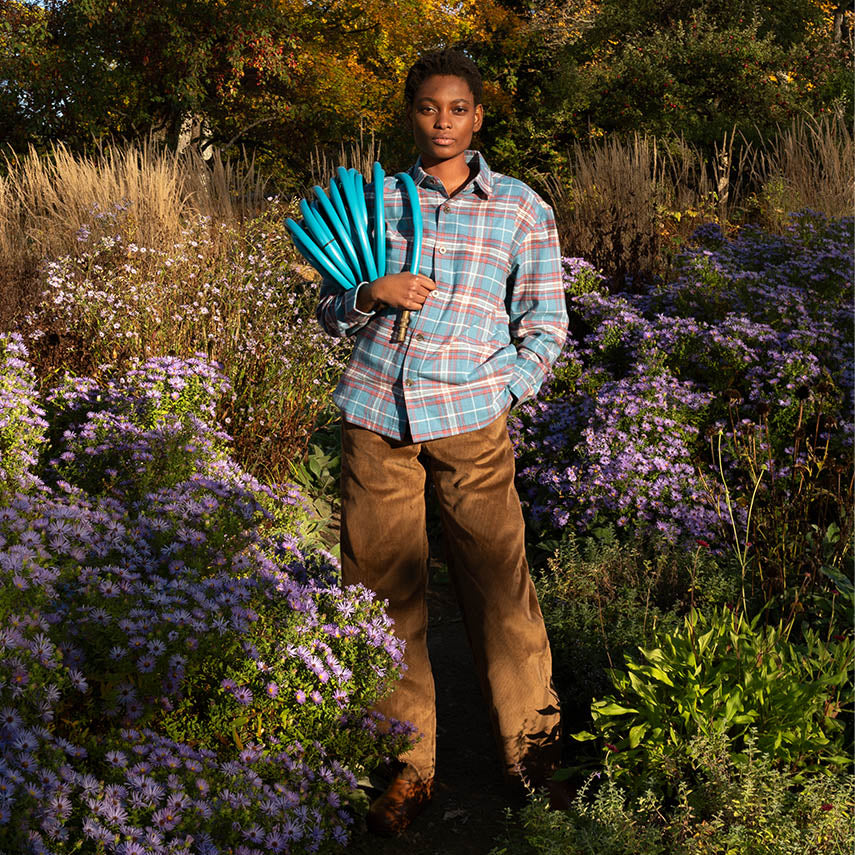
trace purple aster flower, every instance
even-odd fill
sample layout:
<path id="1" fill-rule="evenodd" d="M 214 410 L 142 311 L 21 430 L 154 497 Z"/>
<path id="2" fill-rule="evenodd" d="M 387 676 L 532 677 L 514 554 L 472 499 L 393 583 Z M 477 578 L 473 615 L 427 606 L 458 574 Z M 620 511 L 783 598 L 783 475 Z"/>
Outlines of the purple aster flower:
<path id="1" fill-rule="evenodd" d="M 234 698 L 242 705 L 249 705 L 253 700 L 253 695 L 249 687 L 243 686 L 234 689 L 233 694 Z"/>

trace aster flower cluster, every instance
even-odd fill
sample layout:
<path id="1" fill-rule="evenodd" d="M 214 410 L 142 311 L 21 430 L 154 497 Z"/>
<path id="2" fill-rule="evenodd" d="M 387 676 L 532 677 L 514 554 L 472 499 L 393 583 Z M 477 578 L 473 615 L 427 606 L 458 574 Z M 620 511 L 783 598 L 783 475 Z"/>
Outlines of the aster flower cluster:
<path id="1" fill-rule="evenodd" d="M 20 334 L 14 333 L 0 339 L 0 497 L 6 492 L 31 487 L 38 448 L 43 441 L 45 425 L 44 412 L 36 397 L 34 372 L 26 360 L 26 347 Z"/>
<path id="2" fill-rule="evenodd" d="M 51 425 L 48 461 L 50 474 L 93 493 L 109 491 L 126 499 L 141 497 L 151 484 L 176 484 L 196 472 L 211 472 L 225 457 L 224 448 L 230 437 L 223 432 L 211 428 L 217 401 L 230 388 L 218 368 L 199 355 L 193 358 L 156 357 L 146 361 L 132 360 L 129 369 L 118 377 L 97 383 L 90 378 L 65 377 L 47 396 L 47 415 Z"/>
<path id="3" fill-rule="evenodd" d="M 607 278 L 585 259 L 576 257 L 563 257 L 562 262 L 564 273 L 564 287 L 567 294 L 573 296 L 602 290 Z"/>
<path id="4" fill-rule="evenodd" d="M 358 773 L 405 748 L 413 740 L 410 724 L 383 720 L 366 710 L 400 675 L 404 652 L 381 605 L 366 588 L 338 588 L 333 557 L 307 550 L 301 537 L 302 501 L 294 488 L 264 487 L 234 464 L 210 418 L 225 384 L 215 367 L 204 362 L 153 359 L 101 384 L 87 378 L 67 378 L 48 395 L 45 452 L 33 473 L 35 487 L 12 494 L 0 511 L 0 811 L 0 851 L 60 853 L 239 853 L 332 851 L 346 842 L 352 817 L 347 805 Z M 141 448 L 151 453 L 157 463 L 133 454 Z M 135 468 L 145 485 L 132 481 Z"/>
<path id="5" fill-rule="evenodd" d="M 717 541 L 721 511 L 703 485 L 719 477 L 708 439 L 721 431 L 724 441 L 723 461 L 731 489 L 751 493 L 751 476 L 741 467 L 733 448 L 747 436 L 779 479 L 804 461 L 794 458 L 793 432 L 813 414 L 823 412 L 823 430 L 815 439 L 843 460 L 851 447 L 853 430 L 852 219 L 829 221 L 817 213 L 802 212 L 783 235 L 771 235 L 747 226 L 730 240 L 713 224 L 700 228 L 680 260 L 676 280 L 635 293 L 609 294 L 580 259 L 564 259 L 570 321 L 569 339 L 538 400 L 522 404 L 510 424 L 518 455 L 518 483 L 535 522 L 543 529 L 560 530 L 571 525 L 582 531 L 605 522 L 636 531 L 655 532 L 673 542 Z M 738 526 L 745 525 L 745 507 L 734 508 Z"/>

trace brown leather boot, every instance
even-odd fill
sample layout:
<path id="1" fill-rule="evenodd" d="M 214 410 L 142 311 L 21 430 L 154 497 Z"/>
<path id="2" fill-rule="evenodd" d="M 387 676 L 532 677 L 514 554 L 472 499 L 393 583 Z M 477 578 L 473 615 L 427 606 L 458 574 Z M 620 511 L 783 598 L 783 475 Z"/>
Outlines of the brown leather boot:
<path id="1" fill-rule="evenodd" d="M 424 810 L 433 795 L 433 778 L 423 782 L 411 767 L 405 767 L 392 781 L 383 794 L 371 804 L 366 817 L 368 830 L 378 835 L 389 836 L 399 834 L 405 830 L 416 816 Z"/>

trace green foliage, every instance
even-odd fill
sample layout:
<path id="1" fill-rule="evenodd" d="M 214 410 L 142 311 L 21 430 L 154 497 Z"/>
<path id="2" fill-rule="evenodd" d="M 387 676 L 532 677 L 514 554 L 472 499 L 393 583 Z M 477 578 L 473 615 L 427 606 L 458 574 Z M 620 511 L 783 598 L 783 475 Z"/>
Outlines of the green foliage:
<path id="1" fill-rule="evenodd" d="M 228 743 L 240 749 L 254 742 L 274 744 L 283 739 L 300 741 L 312 761 L 328 754 L 358 765 L 377 751 L 377 732 L 369 728 L 344 727 L 341 720 L 344 709 L 364 709 L 392 688 L 398 672 L 383 647 L 369 647 L 360 636 L 337 627 L 324 643 L 306 639 L 306 625 L 287 600 L 276 601 L 268 596 L 259 596 L 246 604 L 257 616 L 242 639 L 226 638 L 219 644 L 209 644 L 197 654 L 191 654 L 191 670 L 181 698 L 159 721 L 168 737 L 216 750 Z M 375 601 L 361 603 L 354 609 L 347 595 L 339 591 L 327 591 L 316 596 L 318 625 L 335 626 L 343 610 L 350 607 L 350 621 L 363 626 L 383 616 L 383 605 Z M 384 748 L 392 754 L 408 749 L 411 740 L 405 733 L 390 739 Z M 226 686 L 243 686 L 251 691 L 251 701 L 241 707 Z M 316 660 L 315 671 L 302 660 L 287 653 L 303 646 L 311 650 Z M 332 680 L 327 662 L 332 662 L 344 678 Z M 258 657 L 255 661 L 244 656 L 249 649 Z M 310 700 L 313 691 L 319 692 L 320 700 Z"/>
<path id="2" fill-rule="evenodd" d="M 314 435 L 304 459 L 290 461 L 291 479 L 300 489 L 310 506 L 313 513 L 313 521 L 308 528 L 304 527 L 304 534 L 307 539 L 314 537 L 322 538 L 333 520 L 334 510 L 338 503 L 339 483 L 341 464 L 340 434 L 338 423 L 318 430 Z M 337 554 L 338 544 L 335 544 L 332 551 Z"/>
<path id="3" fill-rule="evenodd" d="M 614 541 L 589 539 L 581 543 L 571 536 L 560 543 L 544 570 L 536 578 L 536 586 L 552 646 L 555 681 L 570 721 L 587 720 L 590 701 L 610 690 L 608 670 L 639 645 L 651 645 L 657 633 L 670 634 L 679 630 L 681 615 L 692 603 L 712 605 L 736 601 L 738 590 L 731 567 L 713 557 L 707 549 L 699 548 L 692 554 L 677 550 L 665 543 L 621 545 Z"/>
<path id="4" fill-rule="evenodd" d="M 45 441 L 45 431 L 47 424 L 43 418 L 44 412 L 37 399 L 35 388 L 35 375 L 32 368 L 25 359 L 27 352 L 20 335 L 0 335 L 0 496 L 20 489 L 28 479 L 40 448 Z"/>
<path id="5" fill-rule="evenodd" d="M 753 135 L 755 126 L 769 132 L 775 123 L 788 120 L 803 110 L 813 113 L 817 106 L 814 102 L 815 79 L 800 76 L 805 61 L 800 48 L 786 49 L 770 31 L 763 32 L 760 18 L 719 17 L 700 11 L 666 25 L 658 25 L 642 39 L 635 33 L 606 51 L 606 58 L 596 66 L 590 80 L 591 108 L 605 132 L 643 129 L 661 136 L 680 135 L 690 142 L 708 147 L 735 126 Z M 847 92 L 841 87 L 837 97 L 844 99 Z"/>
<path id="6" fill-rule="evenodd" d="M 845 39 L 833 42 L 830 22 L 813 2 L 750 7 L 732 3 L 627 4 L 608 0 L 598 4 L 538 3 L 525 52 L 508 54 L 503 77 L 515 81 L 513 115 L 485 131 L 501 160 L 498 166 L 536 175 L 567 166 L 566 151 L 573 142 L 615 134 L 625 137 L 640 130 L 664 137 L 680 137 L 711 154 L 715 143 L 734 128 L 754 139 L 801 114 L 817 116 L 843 112 L 851 123 L 851 50 Z M 483 53 L 492 67 L 497 65 L 488 46 Z"/>
<path id="7" fill-rule="evenodd" d="M 452 16 L 439 0 L 394 4 L 386 0 L 364 0 L 321 6 L 288 0 L 263 5 L 239 0 L 148 3 L 107 0 L 69 0 L 48 4 L 11 0 L 0 7 L 0 136 L 19 151 L 60 139 L 79 151 L 103 135 L 137 140 L 153 130 L 172 146 L 191 125 L 194 137 L 228 147 L 246 146 L 283 187 L 297 188 L 308 172 L 308 157 L 316 144 L 333 148 L 364 133 L 375 133 L 385 153 L 401 167 L 412 152 L 408 134 L 401 129 L 401 88 L 406 69 L 419 53 L 441 44 L 462 44 L 483 69 L 489 120 L 481 136 L 495 166 L 538 183 L 546 172 L 567 166 L 566 148 L 574 141 L 638 131 L 680 135 L 709 149 L 725 130 L 766 131 L 796 115 L 851 114 L 851 56 L 846 19 L 839 36 L 834 33 L 831 10 L 806 0 L 746 7 L 736 2 L 572 3 L 562 0 L 462 2 Z"/>
<path id="8" fill-rule="evenodd" d="M 31 144 L 42 150 L 58 139 L 77 151 L 91 147 L 93 136 L 138 140 L 153 132 L 172 149 L 189 134 L 205 149 L 212 141 L 234 154 L 238 145 L 252 151 L 268 172 L 276 171 L 281 186 L 293 189 L 308 172 L 308 158 L 315 145 L 357 138 L 360 131 L 384 131 L 394 139 L 402 106 L 400 92 L 406 70 L 421 50 L 483 34 L 492 22 L 514 17 L 494 3 L 463 0 L 451 15 L 441 0 L 422 0 L 403 4 L 380 0 L 357 0 L 321 6 L 290 0 L 259 4 L 248 0 L 166 0 L 155 4 L 134 0 L 60 0 L 47 4 L 11 0 L 0 7 L 0 136 L 21 152 Z"/>
<path id="9" fill-rule="evenodd" d="M 549 810 L 547 798 L 535 795 L 521 812 L 525 841 L 535 855 L 667 855 L 671 855 L 665 844 L 663 831 L 657 822 L 662 806 L 661 800 L 649 792 L 631 800 L 610 776 L 600 787 L 591 787 L 600 776 L 597 772 L 595 778 L 590 778 L 578 793 L 570 811 L 562 812 Z M 507 855 L 516 850 L 496 849 L 490 855 Z"/>
<path id="10" fill-rule="evenodd" d="M 0 119 L 0 128 L 19 126 L 26 141 L 40 146 L 57 137 L 77 148 L 86 146 L 93 136 L 113 134 L 128 138 L 145 137 L 153 127 L 175 144 L 186 116 L 227 104 L 234 108 L 242 102 L 238 95 L 245 76 L 266 76 L 280 86 L 288 86 L 294 68 L 289 63 L 290 34 L 273 4 L 168 2 L 151 5 L 138 2 L 115 3 L 108 0 L 66 0 L 40 7 L 22 3 L 10 3 L 0 19 L 0 39 L 17 48 L 14 52 L 3 51 L 2 75 L 15 98 L 10 98 Z M 62 83 L 61 94 L 57 92 L 56 80 Z M 23 17 L 29 26 L 17 26 Z M 9 141 L 19 142 L 16 134 Z"/>
<path id="11" fill-rule="evenodd" d="M 591 705 L 595 727 L 606 748 L 606 762 L 620 775 L 630 774 L 659 777 L 675 788 L 686 772 L 690 744 L 698 738 L 726 734 L 733 744 L 735 762 L 746 761 L 747 737 L 755 731 L 759 750 L 790 771 L 798 781 L 808 772 L 829 771 L 850 766 L 851 737 L 845 724 L 851 711 L 844 707 L 851 696 L 851 670 L 855 656 L 852 637 L 823 641 L 812 629 L 805 629 L 800 644 L 789 640 L 789 628 L 762 625 L 759 616 L 750 622 L 727 609 L 714 610 L 708 618 L 693 608 L 680 632 L 657 635 L 657 646 L 640 650 L 644 660 L 626 656 L 626 670 L 612 670 L 613 694 Z M 577 734 L 580 739 L 594 738 L 592 734 Z"/>
<path id="12" fill-rule="evenodd" d="M 855 781 L 849 776 L 814 776 L 798 787 L 748 740 L 747 762 L 736 762 L 730 754 L 727 740 L 721 737 L 699 738 L 688 748 L 696 775 L 695 783 L 682 782 L 677 798 L 668 802 L 652 789 L 637 795 L 630 794 L 611 770 L 593 774 L 579 790 L 569 811 L 550 811 L 544 796 L 534 796 L 521 813 L 528 850 L 539 855 L 710 855 L 849 855 L 855 843 L 852 815 L 855 804 Z M 496 848 L 491 855 L 522 852 L 522 848 Z"/>

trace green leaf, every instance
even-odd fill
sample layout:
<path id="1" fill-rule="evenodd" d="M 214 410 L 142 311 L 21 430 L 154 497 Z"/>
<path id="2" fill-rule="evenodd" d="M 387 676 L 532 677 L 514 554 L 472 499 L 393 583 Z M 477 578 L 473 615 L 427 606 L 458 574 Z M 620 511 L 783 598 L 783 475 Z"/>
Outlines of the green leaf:
<path id="1" fill-rule="evenodd" d="M 590 732 L 586 731 L 580 731 L 575 733 L 571 734 L 571 736 L 574 740 L 582 742 L 596 740 L 596 735 Z"/>
<path id="2" fill-rule="evenodd" d="M 649 662 L 661 663 L 665 661 L 665 657 L 663 651 L 659 648 L 647 650 L 648 649 L 639 648 L 641 652 Z"/>
<path id="3" fill-rule="evenodd" d="M 708 632 L 698 637 L 697 641 L 698 643 L 699 652 L 702 653 L 705 651 L 714 633 L 714 629 L 710 629 Z"/>
<path id="4" fill-rule="evenodd" d="M 647 723 L 642 723 L 631 728 L 629 734 L 629 744 L 630 748 L 636 748 L 645 734 L 648 728 Z"/>
<path id="5" fill-rule="evenodd" d="M 624 707 L 619 704 L 613 702 L 609 703 L 601 702 L 596 702 L 592 707 L 592 711 L 599 715 L 623 715 L 629 713 L 637 713 L 638 709 Z"/>
<path id="6" fill-rule="evenodd" d="M 730 722 L 742 707 L 742 698 L 741 691 L 737 691 L 730 695 L 727 699 L 725 706 L 725 718 L 727 722 Z"/>
<path id="7" fill-rule="evenodd" d="M 660 668 L 653 666 L 647 669 L 649 675 L 673 688 L 674 684 L 668 675 Z"/>
<path id="8" fill-rule="evenodd" d="M 642 694 L 644 693 L 647 687 L 646 683 L 642 680 L 631 670 L 628 674 L 629 680 L 632 687 L 637 693 Z"/>

